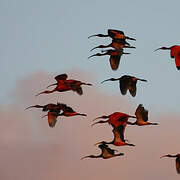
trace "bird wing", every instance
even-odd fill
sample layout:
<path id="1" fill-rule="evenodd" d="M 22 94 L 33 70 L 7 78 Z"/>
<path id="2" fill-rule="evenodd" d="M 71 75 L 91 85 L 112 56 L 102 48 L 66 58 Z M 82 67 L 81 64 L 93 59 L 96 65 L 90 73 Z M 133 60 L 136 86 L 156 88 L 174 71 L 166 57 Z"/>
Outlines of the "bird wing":
<path id="1" fill-rule="evenodd" d="M 120 80 L 119 79 L 120 90 L 122 94 L 123 95 L 124 95 L 128 92 L 127 91 L 129 84 L 130 81 L 128 76 L 124 75 L 126 76 L 122 76 Z"/>
<path id="2" fill-rule="evenodd" d="M 180 49 L 175 55 L 175 63 L 178 70 L 180 70 Z"/>
<path id="3" fill-rule="evenodd" d="M 180 174 L 180 157 L 177 157 L 176 160 L 176 169 L 178 174 Z"/>
<path id="4" fill-rule="evenodd" d="M 125 127 L 123 125 L 119 125 L 119 126 L 114 128 L 113 131 L 114 137 L 114 141 L 119 142 L 125 142 L 124 137 L 124 133 Z"/>
<path id="5" fill-rule="evenodd" d="M 69 87 L 73 89 L 72 90 L 79 94 L 80 95 L 84 94 L 83 93 L 82 87 L 80 85 L 80 81 L 78 81 L 74 80 L 73 82 L 69 83 Z"/>
<path id="6" fill-rule="evenodd" d="M 57 75 L 55 78 L 56 81 L 62 80 L 66 80 L 68 76 L 66 75 L 68 74 L 59 74 L 61 75 Z"/>
<path id="7" fill-rule="evenodd" d="M 109 60 L 110 62 L 110 63 L 112 70 L 117 70 L 119 66 L 121 56 L 119 55 L 111 55 Z"/>
<path id="8" fill-rule="evenodd" d="M 131 82 L 128 87 L 130 93 L 134 98 L 136 95 L 136 85 L 137 81 L 131 81 Z"/>
<path id="9" fill-rule="evenodd" d="M 138 123 L 139 122 L 143 122 L 141 121 L 147 122 L 148 120 L 148 112 L 142 105 L 141 103 L 137 108 L 135 114 L 137 118 Z"/>
<path id="10" fill-rule="evenodd" d="M 50 127 L 54 127 L 57 121 L 57 115 L 58 113 L 57 112 L 53 112 L 49 111 L 48 114 L 48 122 Z"/>
<path id="11" fill-rule="evenodd" d="M 61 109 L 65 112 L 74 112 L 74 111 L 71 107 L 67 106 L 65 106 Z"/>

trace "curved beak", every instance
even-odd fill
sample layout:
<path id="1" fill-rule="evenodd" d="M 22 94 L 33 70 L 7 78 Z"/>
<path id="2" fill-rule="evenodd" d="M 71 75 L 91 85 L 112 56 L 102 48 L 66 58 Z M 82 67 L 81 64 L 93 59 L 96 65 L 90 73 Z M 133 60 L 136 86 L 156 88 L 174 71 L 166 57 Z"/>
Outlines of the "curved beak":
<path id="1" fill-rule="evenodd" d="M 154 50 L 154 52 L 161 49 L 162 48 L 157 48 L 159 49 Z"/>
<path id="2" fill-rule="evenodd" d="M 27 110 L 27 109 L 35 107 L 36 106 L 30 106 L 24 109 Z"/>
<path id="3" fill-rule="evenodd" d="M 59 83 L 56 83 L 52 84 L 46 87 L 47 88 L 51 87 L 52 86 L 57 85 Z"/>
<path id="4" fill-rule="evenodd" d="M 144 82 L 148 82 L 148 81 L 144 79 L 140 79 L 138 78 L 136 79 Z"/>
<path id="5" fill-rule="evenodd" d="M 95 146 L 102 143 L 103 142 L 98 142 L 93 145 Z"/>
<path id="6" fill-rule="evenodd" d="M 89 59 L 93 57 L 98 55 L 96 54 L 92 55 L 87 58 Z"/>
<path id="7" fill-rule="evenodd" d="M 136 41 L 136 39 L 134 38 L 126 37 L 127 39 Z"/>
<path id="8" fill-rule="evenodd" d="M 88 39 L 92 37 L 96 36 L 98 35 L 92 35 L 88 37 Z"/>
<path id="9" fill-rule="evenodd" d="M 102 81 L 101 84 L 107 81 L 110 81 L 110 79 L 109 79 Z"/>
<path id="10" fill-rule="evenodd" d="M 93 48 L 89 51 L 93 51 L 95 49 L 99 48 L 99 46 Z"/>
<path id="11" fill-rule="evenodd" d="M 131 116 L 130 114 L 129 118 L 136 118 L 137 120 L 137 117 L 135 116 Z"/>

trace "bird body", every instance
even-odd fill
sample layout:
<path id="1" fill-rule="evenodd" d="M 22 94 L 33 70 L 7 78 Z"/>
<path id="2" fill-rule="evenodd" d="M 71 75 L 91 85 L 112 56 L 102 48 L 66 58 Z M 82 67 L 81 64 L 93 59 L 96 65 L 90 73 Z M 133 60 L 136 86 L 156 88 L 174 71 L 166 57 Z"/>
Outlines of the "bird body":
<path id="1" fill-rule="evenodd" d="M 175 163 L 177 173 L 180 174 L 180 154 L 173 155 L 167 154 L 169 155 L 165 155 L 160 158 L 166 157 L 175 158 L 176 158 Z"/>
<path id="2" fill-rule="evenodd" d="M 125 155 L 122 153 L 115 154 L 115 152 L 116 150 L 109 148 L 107 144 L 104 144 L 102 143 L 97 146 L 101 149 L 101 154 L 99 155 L 95 155 L 97 156 L 93 155 L 86 156 L 80 159 L 91 158 L 99 158 L 108 159 L 113 157 Z"/>
<path id="3" fill-rule="evenodd" d="M 103 81 L 100 83 L 103 83 L 107 81 L 119 81 L 120 90 L 122 95 L 126 95 L 127 91 L 128 89 L 130 93 L 134 98 L 136 95 L 136 90 L 137 92 L 136 88 L 137 90 L 136 85 L 138 80 L 141 81 L 147 82 L 147 80 L 138 78 L 133 76 L 127 75 L 123 75 L 125 76 L 121 76 L 120 78 L 111 78 Z"/>
<path id="4" fill-rule="evenodd" d="M 135 118 L 137 117 L 133 116 L 120 112 L 115 112 L 110 115 L 108 116 L 102 116 L 98 117 L 95 119 L 93 120 L 101 119 L 99 118 L 106 119 L 108 118 L 108 120 L 104 121 L 99 121 L 92 124 L 92 126 L 99 123 L 109 123 L 112 127 L 116 127 L 120 125 L 126 125 L 128 121 L 129 118 Z"/>
<path id="5" fill-rule="evenodd" d="M 35 96 L 39 96 L 41 94 L 47 94 L 52 93 L 56 91 L 61 92 L 70 91 L 70 90 L 74 91 L 80 95 L 84 94 L 83 93 L 83 91 L 81 85 L 87 85 L 92 86 L 92 84 L 86 83 L 76 80 L 71 79 L 67 80 L 67 76 L 68 77 L 66 74 L 62 74 L 57 76 L 56 75 L 55 80 L 58 82 L 53 84 L 52 84 L 47 87 L 48 89 L 48 87 L 56 85 L 56 87 L 52 90 L 47 90 L 39 93 Z"/>
<path id="6" fill-rule="evenodd" d="M 120 124 L 119 126 L 113 128 L 113 131 L 112 131 L 114 135 L 114 139 L 110 142 L 103 141 L 96 143 L 96 145 L 99 144 L 103 143 L 104 144 L 112 144 L 116 146 L 122 146 L 126 145 L 131 146 L 136 146 L 133 144 L 127 143 L 125 139 L 124 138 L 124 134 L 127 123 L 122 123 L 124 124 Z"/>
<path id="7" fill-rule="evenodd" d="M 102 56 L 109 55 L 110 57 L 109 61 L 110 63 L 111 69 L 115 71 L 116 70 L 118 69 L 120 61 L 121 56 L 124 54 L 131 54 L 129 53 L 124 53 L 122 48 L 118 49 L 120 50 L 115 50 L 111 49 L 103 51 L 101 52 L 105 52 L 104 54 L 98 53 L 95 54 L 88 57 L 88 59 L 95 56 Z"/>
<path id="8" fill-rule="evenodd" d="M 148 122 L 148 111 L 144 108 L 142 104 L 139 104 L 139 105 L 136 110 L 135 114 L 137 119 L 136 122 L 130 124 L 135 125 L 141 126 L 148 125 L 158 125 L 158 123 L 154 123 Z"/>
<path id="9" fill-rule="evenodd" d="M 175 46 L 167 47 L 162 47 L 155 50 L 155 51 L 160 50 L 170 50 L 170 54 L 171 58 L 175 58 L 175 62 L 177 70 L 180 70 L 180 46 L 178 45 L 173 45 Z"/>
<path id="10" fill-rule="evenodd" d="M 97 34 L 89 36 L 88 38 L 95 37 L 93 36 L 102 37 L 111 37 L 113 39 L 123 39 L 136 40 L 136 39 L 128 37 L 129 36 L 125 36 L 124 32 L 119 30 L 112 29 L 108 29 L 108 33 L 107 31 L 108 34 L 107 35 L 101 34 Z"/>

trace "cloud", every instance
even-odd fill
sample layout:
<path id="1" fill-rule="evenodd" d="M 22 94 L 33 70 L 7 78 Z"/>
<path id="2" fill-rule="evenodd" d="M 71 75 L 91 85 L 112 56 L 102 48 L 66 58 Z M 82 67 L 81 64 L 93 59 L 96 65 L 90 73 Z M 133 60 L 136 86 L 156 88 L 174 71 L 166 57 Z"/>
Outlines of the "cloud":
<path id="1" fill-rule="evenodd" d="M 80 180 L 86 179 L 88 180 L 116 178 L 146 180 L 159 178 L 170 179 L 177 179 L 175 168 L 173 159 L 160 159 L 159 156 L 169 153 L 176 153 L 180 149 L 179 140 L 179 130 L 177 125 L 179 122 L 178 114 L 173 114 L 169 113 L 162 115 L 152 115 L 150 121 L 155 122 L 159 122 L 159 126 L 150 126 L 146 127 L 128 126 L 125 135 L 130 142 L 136 145 L 135 147 L 112 147 L 126 154 L 124 156 L 107 160 L 97 159 L 90 159 L 80 160 L 81 156 L 92 154 L 99 154 L 100 151 L 94 144 L 99 141 L 104 140 L 111 141 L 113 137 L 112 132 L 112 128 L 107 124 L 101 124 L 91 127 L 92 119 L 98 116 L 111 114 L 112 112 L 119 111 L 133 115 L 137 106 L 129 97 L 125 97 L 118 94 L 109 94 L 102 92 L 99 84 L 95 81 L 95 77 L 91 76 L 87 73 L 77 69 L 68 71 L 69 77 L 73 79 L 77 79 L 95 84 L 93 87 L 83 87 L 84 94 L 80 96 L 73 92 L 55 93 L 47 95 L 42 95 L 36 98 L 35 94 L 45 89 L 46 86 L 56 81 L 52 78 L 58 74 L 49 74 L 45 72 L 37 72 L 26 77 L 18 81 L 16 87 L 11 95 L 13 101 L 12 105 L 0 106 L 1 122 L 0 131 L 1 149 L 0 178 L 8 180 L 12 179 L 17 180 L 25 179 L 28 180 L 32 179 L 37 180 L 42 179 L 46 180 L 53 179 L 61 179 L 65 180 L 76 179 Z M 55 128 L 49 128 L 47 118 L 41 119 L 41 116 L 45 114 L 38 109 L 23 110 L 30 105 L 39 104 L 56 103 L 57 101 L 65 103 L 69 105 L 78 112 L 83 113 L 87 113 L 88 117 L 73 117 L 69 118 L 63 117 L 59 118 Z"/>

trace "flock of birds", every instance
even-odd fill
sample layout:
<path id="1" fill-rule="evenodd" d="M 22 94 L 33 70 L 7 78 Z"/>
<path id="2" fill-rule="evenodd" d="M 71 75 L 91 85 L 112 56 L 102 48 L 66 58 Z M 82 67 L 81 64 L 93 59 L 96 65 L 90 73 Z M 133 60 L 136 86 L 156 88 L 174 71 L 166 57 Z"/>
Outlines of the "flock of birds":
<path id="1" fill-rule="evenodd" d="M 101 154 L 97 155 L 90 155 L 82 157 L 81 159 L 90 158 L 99 158 L 108 159 L 113 157 L 125 155 L 122 153 L 114 153 L 117 151 L 109 147 L 108 144 L 111 144 L 115 146 L 125 146 L 123 145 L 132 146 L 136 145 L 129 143 L 125 138 L 125 130 L 127 125 L 136 125 L 140 126 L 153 125 L 158 125 L 158 123 L 154 123 L 148 122 L 148 111 L 140 103 L 135 112 L 135 116 L 127 114 L 120 112 L 115 112 L 109 115 L 104 115 L 96 118 L 94 121 L 98 119 L 108 119 L 94 122 L 91 126 L 103 123 L 107 123 L 112 126 L 113 130 L 112 130 L 114 137 L 111 142 L 102 141 L 95 144 L 101 149 Z M 131 54 L 124 52 L 124 48 L 136 48 L 130 45 L 126 40 L 136 40 L 136 39 L 126 36 L 123 31 L 116 30 L 112 29 L 108 29 L 107 35 L 102 34 L 98 34 L 90 36 L 87 38 L 96 37 L 108 37 L 112 38 L 112 42 L 107 45 L 100 45 L 90 50 L 112 47 L 114 49 L 102 50 L 102 54 L 98 53 L 92 55 L 87 58 L 91 58 L 95 56 L 102 56 L 109 55 L 110 57 L 109 59 L 112 70 L 117 70 L 119 66 L 121 57 L 124 54 Z M 26 109 L 33 108 L 42 108 L 42 112 L 43 111 L 48 113 L 42 117 L 48 117 L 48 123 L 50 127 L 54 127 L 57 121 L 58 116 L 64 116 L 68 117 L 75 116 L 88 116 L 85 114 L 79 113 L 74 110 L 70 107 L 65 104 L 57 102 L 57 104 L 52 103 L 44 105 L 35 105 L 27 107 Z M 47 87 L 55 86 L 55 88 L 51 90 L 46 90 L 39 93 L 36 96 L 43 94 L 47 94 L 52 93 L 56 91 L 60 92 L 69 91 L 74 91 L 81 96 L 83 94 L 82 85 L 93 86 L 90 83 L 82 82 L 78 80 L 68 79 L 67 74 L 60 74 L 55 77 L 56 83 L 52 84 Z M 120 90 L 122 95 L 126 95 L 128 89 L 131 96 L 135 97 L 137 89 L 136 86 L 138 81 L 147 82 L 147 80 L 128 75 L 124 75 L 118 78 L 110 78 L 101 82 L 102 83 L 109 81 L 119 81 Z M 180 46 L 175 45 L 170 47 L 162 47 L 155 50 L 170 50 L 170 54 L 173 59 L 174 57 L 177 69 L 180 70 Z M 174 155 L 166 154 L 164 157 L 176 158 L 176 169 L 178 174 L 180 174 L 180 154 Z M 129 121 L 129 118 L 134 118 L 137 120 L 134 122 Z"/>

